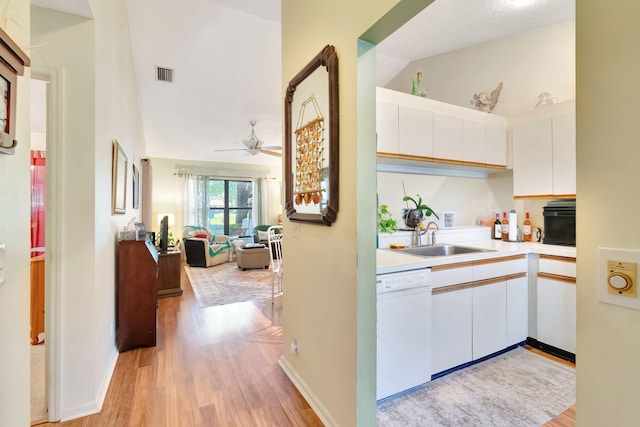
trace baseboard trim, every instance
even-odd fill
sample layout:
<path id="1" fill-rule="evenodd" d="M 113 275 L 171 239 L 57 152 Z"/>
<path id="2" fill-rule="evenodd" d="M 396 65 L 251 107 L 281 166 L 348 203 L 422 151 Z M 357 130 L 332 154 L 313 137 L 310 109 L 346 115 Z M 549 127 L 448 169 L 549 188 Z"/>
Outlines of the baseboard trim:
<path id="1" fill-rule="evenodd" d="M 297 372 L 285 357 L 280 357 L 278 363 L 284 372 L 298 390 L 326 427 L 331 427 L 339 425 L 333 418 L 328 410 L 311 390 L 303 379 L 299 376 Z"/>
<path id="2" fill-rule="evenodd" d="M 532 347 L 540 350 L 551 355 L 570 362 L 574 364 L 576 363 L 576 358 L 575 354 L 558 348 L 539 341 L 530 337 L 527 337 L 526 344 Z"/>
<path id="3" fill-rule="evenodd" d="M 62 410 L 60 422 L 63 422 L 91 415 L 101 412 L 113 374 L 114 374 L 119 354 L 119 353 L 114 346 L 111 356 L 109 364 L 99 388 L 94 401 L 85 405 L 75 406 L 77 407 Z"/>

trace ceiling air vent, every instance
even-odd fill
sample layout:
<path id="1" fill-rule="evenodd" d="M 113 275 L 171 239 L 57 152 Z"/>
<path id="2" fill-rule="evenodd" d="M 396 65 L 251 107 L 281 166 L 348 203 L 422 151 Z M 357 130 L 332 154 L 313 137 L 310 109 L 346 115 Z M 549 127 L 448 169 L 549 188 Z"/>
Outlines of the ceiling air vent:
<path id="1" fill-rule="evenodd" d="M 156 66 L 156 80 L 161 81 L 173 83 L 174 77 L 174 71 L 173 69 Z"/>

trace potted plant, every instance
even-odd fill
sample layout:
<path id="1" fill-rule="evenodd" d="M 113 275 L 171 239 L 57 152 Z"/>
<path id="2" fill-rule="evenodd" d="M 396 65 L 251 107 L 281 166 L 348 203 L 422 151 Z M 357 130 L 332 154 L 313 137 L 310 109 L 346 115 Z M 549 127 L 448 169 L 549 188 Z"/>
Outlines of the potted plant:
<path id="1" fill-rule="evenodd" d="M 405 195 L 402 201 L 409 202 L 413 202 L 414 207 L 410 208 L 410 207 L 402 210 L 402 217 L 405 223 L 408 228 L 414 228 L 418 227 L 425 217 L 433 215 L 439 220 L 439 217 L 430 207 L 423 203 L 420 195 L 417 195 L 417 200 L 410 196 Z"/>
<path id="2" fill-rule="evenodd" d="M 398 230 L 397 221 L 393 219 L 391 214 L 388 209 L 388 206 L 383 204 L 379 206 L 378 211 L 378 231 L 381 232 L 390 233 L 394 232 Z"/>

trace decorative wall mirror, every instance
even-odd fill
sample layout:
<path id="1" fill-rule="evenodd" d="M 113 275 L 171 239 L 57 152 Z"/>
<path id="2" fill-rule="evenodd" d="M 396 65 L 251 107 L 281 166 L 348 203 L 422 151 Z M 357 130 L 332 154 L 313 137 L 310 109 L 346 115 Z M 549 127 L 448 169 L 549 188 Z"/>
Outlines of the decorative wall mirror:
<path id="1" fill-rule="evenodd" d="M 336 220 L 338 208 L 339 176 L 338 58 L 333 46 L 327 45 L 289 82 L 285 99 L 285 210 L 289 220 L 324 224 L 329 226 Z"/>
<path id="2" fill-rule="evenodd" d="M 112 173 L 112 214 L 124 214 L 126 211 L 126 188 L 128 159 L 117 140 L 113 140 Z"/>

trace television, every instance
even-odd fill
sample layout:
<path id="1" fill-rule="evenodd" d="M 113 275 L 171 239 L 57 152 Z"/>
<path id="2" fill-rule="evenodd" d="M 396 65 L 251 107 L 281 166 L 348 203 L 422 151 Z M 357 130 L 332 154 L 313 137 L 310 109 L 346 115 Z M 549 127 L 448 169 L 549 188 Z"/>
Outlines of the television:
<path id="1" fill-rule="evenodd" d="M 160 229 L 158 237 L 158 250 L 161 252 L 167 252 L 168 248 L 169 228 L 168 230 L 169 222 L 169 216 L 164 216 L 160 222 Z"/>

